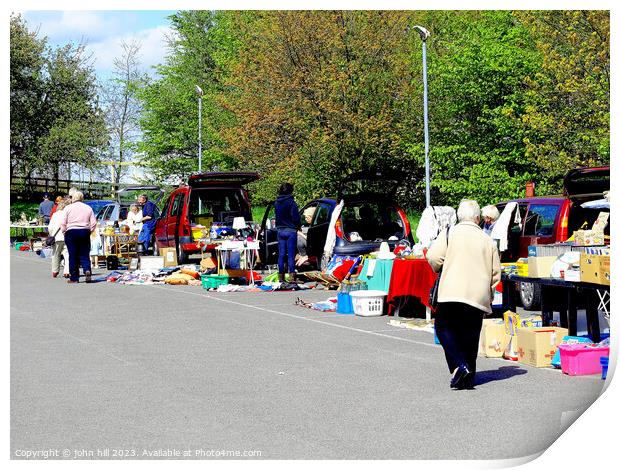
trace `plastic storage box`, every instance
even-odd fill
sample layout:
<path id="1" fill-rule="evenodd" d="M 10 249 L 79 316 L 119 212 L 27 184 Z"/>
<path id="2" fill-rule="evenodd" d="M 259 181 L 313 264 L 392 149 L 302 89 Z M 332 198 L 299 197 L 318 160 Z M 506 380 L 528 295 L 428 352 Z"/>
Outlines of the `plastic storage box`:
<path id="1" fill-rule="evenodd" d="M 206 289 L 215 289 L 221 285 L 226 285 L 229 281 L 229 276 L 223 275 L 222 276 L 218 275 L 206 275 L 202 274 L 201 277 L 202 287 Z"/>
<path id="2" fill-rule="evenodd" d="M 583 344 L 568 344 L 564 345 L 559 345 L 562 372 L 572 376 L 582 375 L 602 374 L 601 357 L 609 357 L 609 347 L 589 347 Z"/>
<path id="3" fill-rule="evenodd" d="M 384 298 L 387 294 L 386 292 L 377 290 L 359 290 L 359 291 L 350 292 L 354 313 L 359 316 L 379 316 L 383 315 L 383 310 Z"/>

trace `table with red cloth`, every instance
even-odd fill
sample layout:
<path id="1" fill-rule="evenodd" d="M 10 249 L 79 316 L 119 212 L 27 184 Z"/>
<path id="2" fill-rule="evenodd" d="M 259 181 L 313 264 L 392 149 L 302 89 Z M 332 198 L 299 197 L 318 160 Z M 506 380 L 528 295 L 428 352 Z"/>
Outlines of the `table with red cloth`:
<path id="1" fill-rule="evenodd" d="M 430 291 L 437 278 L 437 274 L 435 274 L 426 259 L 395 259 L 393 265 L 387 299 L 388 305 L 388 315 L 394 315 L 394 310 L 403 306 L 407 301 L 409 297 L 415 297 L 419 299 L 423 305 L 430 309 L 429 300 Z"/>

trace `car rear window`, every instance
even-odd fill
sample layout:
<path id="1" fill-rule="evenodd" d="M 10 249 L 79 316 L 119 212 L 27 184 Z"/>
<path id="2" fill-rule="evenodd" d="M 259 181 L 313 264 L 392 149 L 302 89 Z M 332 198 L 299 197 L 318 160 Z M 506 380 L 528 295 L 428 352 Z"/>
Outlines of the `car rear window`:
<path id="1" fill-rule="evenodd" d="M 358 202 L 356 203 L 346 204 L 343 208 L 341 216 L 343 230 L 347 238 L 351 240 L 351 233 L 356 232 L 364 241 L 386 240 L 393 236 L 399 239 L 403 238 L 405 234 L 402 220 L 394 207 L 374 202 Z"/>
<path id="2" fill-rule="evenodd" d="M 252 218 L 249 206 L 245 199 L 241 189 L 233 188 L 229 189 L 221 188 L 203 188 L 192 190 L 190 195 L 189 204 L 189 214 L 190 222 L 199 223 L 208 227 L 211 222 L 222 222 L 231 224 L 234 217 L 244 217 L 246 221 L 250 221 Z"/>
<path id="3" fill-rule="evenodd" d="M 553 236 L 555 228 L 555 223 L 557 215 L 560 209 L 559 205 L 530 204 L 526 217 L 524 225 L 524 236 L 531 236 L 544 237 Z"/>

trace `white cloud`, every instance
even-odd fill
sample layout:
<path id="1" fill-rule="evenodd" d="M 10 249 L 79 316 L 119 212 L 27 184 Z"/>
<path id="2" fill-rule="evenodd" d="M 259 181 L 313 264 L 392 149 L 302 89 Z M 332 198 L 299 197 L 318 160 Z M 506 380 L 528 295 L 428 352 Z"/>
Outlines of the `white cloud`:
<path id="1" fill-rule="evenodd" d="M 63 42 L 67 41 L 82 42 L 88 42 L 97 41 L 112 34 L 119 34 L 120 23 L 105 15 L 105 12 L 89 11 L 64 11 L 62 12 L 27 12 L 25 17 L 31 26 L 40 28 L 41 34 L 47 36 L 53 42 Z"/>

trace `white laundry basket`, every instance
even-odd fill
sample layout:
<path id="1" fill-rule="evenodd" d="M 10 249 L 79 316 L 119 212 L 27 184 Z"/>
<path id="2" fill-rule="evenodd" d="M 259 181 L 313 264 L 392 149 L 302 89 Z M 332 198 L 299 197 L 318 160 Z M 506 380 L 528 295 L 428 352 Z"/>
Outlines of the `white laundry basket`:
<path id="1" fill-rule="evenodd" d="M 350 294 L 355 315 L 362 316 L 379 316 L 383 315 L 383 310 L 384 298 L 387 294 L 386 292 L 377 290 L 360 290 L 351 292 Z"/>

